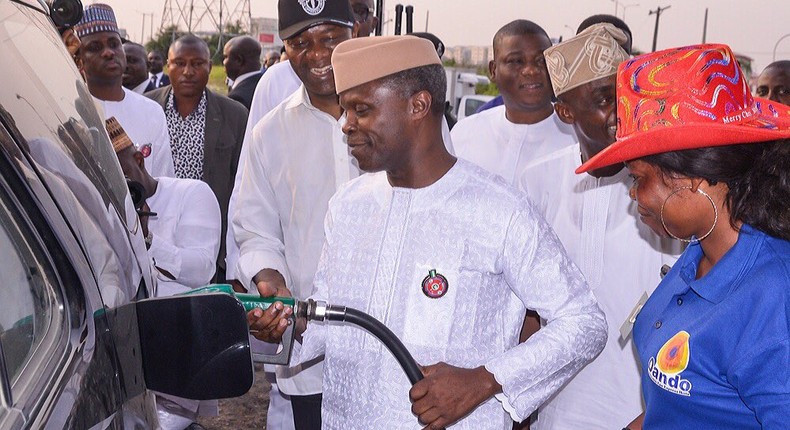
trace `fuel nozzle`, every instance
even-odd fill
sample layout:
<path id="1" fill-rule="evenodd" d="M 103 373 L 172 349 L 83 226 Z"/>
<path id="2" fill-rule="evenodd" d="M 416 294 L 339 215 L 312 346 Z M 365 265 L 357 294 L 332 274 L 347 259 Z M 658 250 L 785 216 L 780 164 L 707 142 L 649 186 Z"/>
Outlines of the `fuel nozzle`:
<path id="1" fill-rule="evenodd" d="M 364 329 L 380 340 L 392 353 L 403 369 L 412 385 L 423 378 L 422 372 L 410 353 L 403 344 L 388 327 L 373 317 L 359 310 L 343 306 L 326 304 L 328 303 L 311 299 L 303 301 L 288 297 L 263 297 L 252 294 L 235 293 L 230 285 L 219 284 L 208 286 L 193 290 L 184 294 L 215 293 L 222 293 L 234 295 L 242 304 L 246 312 L 259 308 L 263 310 L 267 309 L 276 302 L 281 302 L 285 306 L 293 308 L 288 327 L 283 335 L 281 344 L 276 354 L 267 354 L 253 353 L 253 358 L 257 361 L 266 363 L 287 365 L 290 360 L 293 345 L 295 322 L 297 318 L 304 318 L 308 321 L 335 321 L 351 323 Z"/>
<path id="2" fill-rule="evenodd" d="M 330 305 L 323 301 L 317 301 L 310 299 L 306 301 L 299 301 L 298 309 L 296 310 L 297 318 L 301 317 L 306 319 L 308 321 L 317 321 L 321 322 L 325 320 L 336 321 L 344 321 L 347 312 L 347 308 L 343 306 L 336 306 Z"/>

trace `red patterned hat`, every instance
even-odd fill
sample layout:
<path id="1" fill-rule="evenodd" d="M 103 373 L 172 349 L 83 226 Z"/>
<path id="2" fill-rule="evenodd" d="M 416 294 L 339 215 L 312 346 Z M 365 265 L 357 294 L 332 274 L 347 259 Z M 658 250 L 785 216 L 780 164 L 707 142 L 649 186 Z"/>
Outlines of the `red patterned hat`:
<path id="1" fill-rule="evenodd" d="M 697 148 L 759 142 L 790 138 L 790 107 L 753 97 L 734 55 L 728 46 L 707 44 L 665 50 L 636 57 L 620 64 L 617 77 L 617 141 L 577 168 L 576 174 L 658 153 Z"/>

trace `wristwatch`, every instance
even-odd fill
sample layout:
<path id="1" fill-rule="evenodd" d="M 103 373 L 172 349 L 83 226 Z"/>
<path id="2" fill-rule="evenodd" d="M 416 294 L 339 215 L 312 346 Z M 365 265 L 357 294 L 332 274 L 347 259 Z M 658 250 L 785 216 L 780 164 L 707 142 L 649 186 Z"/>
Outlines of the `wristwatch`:
<path id="1" fill-rule="evenodd" d="M 146 248 L 149 249 L 150 249 L 153 239 L 153 233 L 149 230 L 144 240 L 145 240 Z"/>

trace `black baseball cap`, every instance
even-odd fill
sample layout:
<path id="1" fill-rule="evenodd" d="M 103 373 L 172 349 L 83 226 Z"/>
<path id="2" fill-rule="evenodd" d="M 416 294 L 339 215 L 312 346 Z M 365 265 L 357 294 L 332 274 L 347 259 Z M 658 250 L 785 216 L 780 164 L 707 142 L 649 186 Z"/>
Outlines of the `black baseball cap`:
<path id="1" fill-rule="evenodd" d="M 348 0 L 278 0 L 279 39 L 286 40 L 313 26 L 324 24 L 332 24 L 352 28 L 354 24 L 354 17 Z"/>

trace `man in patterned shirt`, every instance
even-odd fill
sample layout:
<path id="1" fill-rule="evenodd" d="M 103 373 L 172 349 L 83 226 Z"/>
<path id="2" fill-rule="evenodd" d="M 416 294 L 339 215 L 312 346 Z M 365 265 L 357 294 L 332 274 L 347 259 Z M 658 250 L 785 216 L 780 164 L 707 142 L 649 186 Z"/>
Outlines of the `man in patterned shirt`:
<path id="1" fill-rule="evenodd" d="M 170 47 L 167 66 L 172 84 L 145 94 L 161 105 L 164 110 L 170 135 L 176 177 L 202 180 L 207 183 L 215 194 L 220 205 L 222 218 L 222 241 L 219 253 L 215 281 L 225 281 L 225 234 L 227 227 L 227 208 L 237 168 L 241 146 L 246 126 L 247 110 L 242 104 L 206 89 L 211 68 L 209 48 L 205 41 L 193 35 L 187 35 L 180 38 Z"/>

